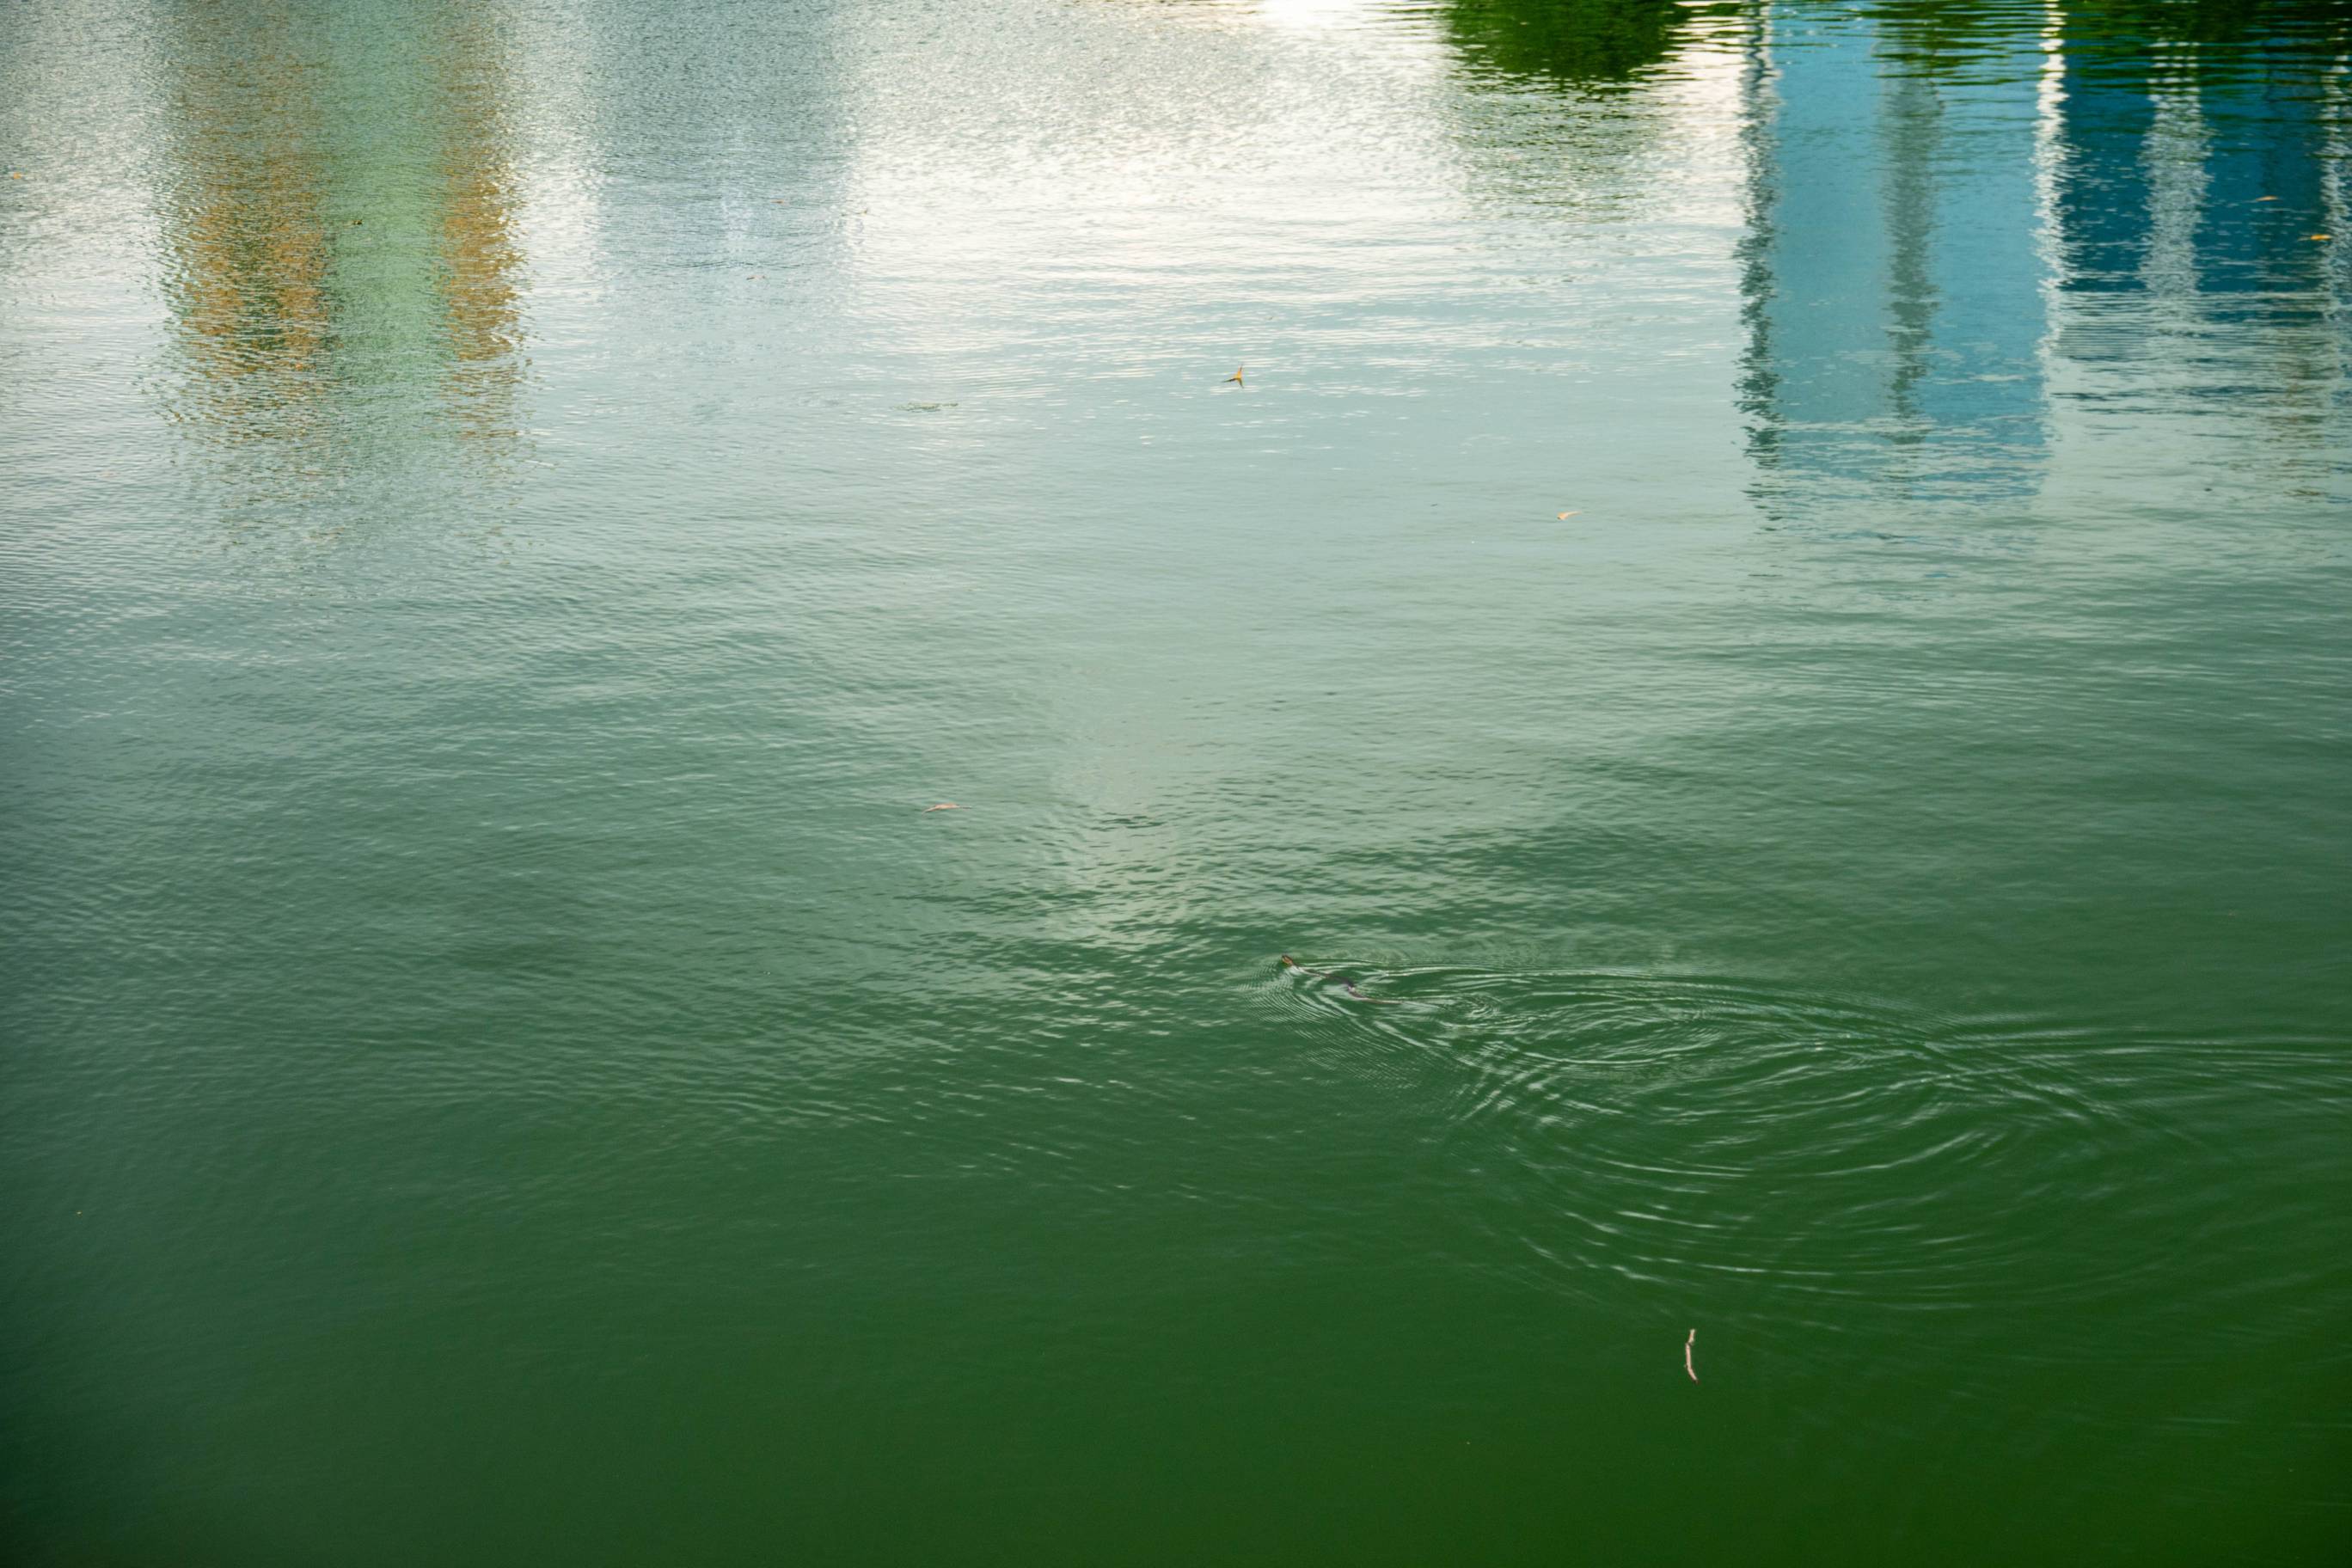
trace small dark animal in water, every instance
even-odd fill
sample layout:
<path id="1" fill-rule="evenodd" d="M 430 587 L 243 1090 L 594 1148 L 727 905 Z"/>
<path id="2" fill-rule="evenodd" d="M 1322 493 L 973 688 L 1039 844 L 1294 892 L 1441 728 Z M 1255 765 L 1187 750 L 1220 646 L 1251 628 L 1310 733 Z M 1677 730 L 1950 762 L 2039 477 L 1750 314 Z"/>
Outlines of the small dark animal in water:
<path id="1" fill-rule="evenodd" d="M 1361 991 L 1352 981 L 1339 973 L 1307 969 L 1289 954 L 1279 955 L 1278 965 L 1285 970 L 1294 970 L 1314 978 L 1336 983 L 1353 997 L 1377 1005 L 1400 1005 L 1395 999 L 1372 998 Z"/>

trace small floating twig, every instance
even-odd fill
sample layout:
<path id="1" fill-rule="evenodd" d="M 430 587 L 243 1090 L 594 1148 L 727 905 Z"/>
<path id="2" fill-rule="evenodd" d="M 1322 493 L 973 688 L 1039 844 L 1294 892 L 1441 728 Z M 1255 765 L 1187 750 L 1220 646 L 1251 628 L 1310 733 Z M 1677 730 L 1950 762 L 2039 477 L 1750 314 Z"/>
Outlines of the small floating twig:
<path id="1" fill-rule="evenodd" d="M 1696 1328 L 1690 1331 L 1685 1345 L 1685 1369 L 1693 1382 L 1698 1381 L 1695 1369 L 1693 1359 L 1696 1335 Z"/>

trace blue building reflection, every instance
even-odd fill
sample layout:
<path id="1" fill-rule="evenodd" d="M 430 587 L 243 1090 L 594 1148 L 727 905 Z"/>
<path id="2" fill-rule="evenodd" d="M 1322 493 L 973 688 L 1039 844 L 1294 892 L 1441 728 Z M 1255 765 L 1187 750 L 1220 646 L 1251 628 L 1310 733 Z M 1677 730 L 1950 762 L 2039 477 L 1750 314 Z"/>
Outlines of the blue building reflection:
<path id="1" fill-rule="evenodd" d="M 1775 514 L 1812 513 L 1841 502 L 1999 508 L 2041 488 L 2067 399 L 2091 396 L 2080 378 L 2101 363 L 2182 356 L 2181 331 L 2201 341 L 2192 360 L 2217 386 L 2252 375 L 2275 393 L 2340 358 L 2345 214 L 2343 39 L 2250 16 L 2235 30 L 2177 37 L 2124 35 L 2097 12 L 2053 5 L 1922 44 L 1927 7 L 1871 9 L 1779 3 L 1763 7 L 1753 32 L 1745 95 L 1749 232 L 1742 273 L 1748 338 L 1742 384 L 1759 499 Z M 2253 323 L 2275 331 L 2256 364 L 2253 342 L 2215 336 Z"/>
<path id="2" fill-rule="evenodd" d="M 1915 500 L 1990 499 L 2031 490 L 2047 442 L 2047 391 L 2040 360 L 2050 321 L 2044 291 L 2048 69 L 2038 37 L 2014 37 L 1954 77 L 1890 64 L 1887 24 L 1841 10 L 1790 5 L 1768 7 L 1748 70 L 1749 231 L 1744 277 L 1749 340 L 1743 387 L 1761 490 L 1769 505 L 1849 494 Z"/>

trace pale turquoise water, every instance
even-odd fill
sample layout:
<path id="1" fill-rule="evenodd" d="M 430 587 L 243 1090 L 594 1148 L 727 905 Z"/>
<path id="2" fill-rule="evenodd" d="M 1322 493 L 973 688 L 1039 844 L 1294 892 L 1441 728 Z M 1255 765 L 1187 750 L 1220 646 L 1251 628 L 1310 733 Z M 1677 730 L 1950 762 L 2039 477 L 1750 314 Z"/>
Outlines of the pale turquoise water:
<path id="1" fill-rule="evenodd" d="M 59 0 L 1 28 L 0 321 L 0 1535 L 23 1563 L 2334 1563 L 2352 1550 L 2352 114 L 2338 8 L 1076 2 L 305 5 Z M 1284 952 L 1390 1001 L 1277 972 Z"/>

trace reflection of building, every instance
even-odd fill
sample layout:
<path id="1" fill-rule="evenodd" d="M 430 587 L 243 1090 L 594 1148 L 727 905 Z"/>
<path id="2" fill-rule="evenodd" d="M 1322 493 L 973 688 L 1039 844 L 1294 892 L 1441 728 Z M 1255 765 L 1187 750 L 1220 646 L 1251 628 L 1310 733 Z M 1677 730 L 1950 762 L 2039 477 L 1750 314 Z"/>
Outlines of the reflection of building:
<path id="1" fill-rule="evenodd" d="M 444 113 L 439 258 L 445 297 L 450 384 L 467 430 L 479 436 L 512 434 L 511 397 L 521 348 L 520 290 L 521 257 L 514 231 L 515 174 L 507 160 L 509 128 L 502 122 L 504 74 L 496 31 L 469 17 L 449 33 L 448 70 L 441 85 Z"/>
<path id="2" fill-rule="evenodd" d="M 2254 36 L 2137 49 L 2090 49 L 2067 59 L 2058 117 L 2064 152 L 2054 178 L 2059 353 L 2089 370 L 2108 363 L 2175 373 L 2184 362 L 2210 373 L 2233 357 L 2265 384 L 2263 415 L 2272 422 L 2307 423 L 2338 374 L 2343 341 L 2326 319 L 2343 309 L 2343 279 L 2329 272 L 2337 242 L 2314 238 L 2343 228 L 2342 191 L 2330 192 L 2328 124 L 2343 113 L 2341 74 L 2319 40 Z"/>
<path id="3" fill-rule="evenodd" d="M 2011 494 L 2034 483 L 2046 416 L 2038 359 L 2044 329 L 2039 237 L 2043 208 L 2037 153 L 2045 100 L 2039 41 L 2029 37 L 1958 79 L 1941 79 L 1888 57 L 1900 41 L 1865 16 L 1798 5 L 1767 6 L 1749 77 L 1750 231 L 1744 274 L 1750 339 L 1744 389 L 1766 491 L 1887 491 L 1919 500 Z"/>
<path id="4" fill-rule="evenodd" d="M 459 18 L 418 15 L 411 37 L 391 28 L 340 30 L 268 12 L 239 29 L 211 15 L 172 45 L 176 153 L 165 236 L 173 304 L 188 374 L 173 406 L 180 416 L 222 439 L 318 438 L 348 399 L 425 377 L 438 381 L 461 430 L 509 430 L 519 343 L 519 254 L 512 236 L 513 185 L 500 120 L 503 74 L 496 30 Z"/>
<path id="5" fill-rule="evenodd" d="M 1749 339 L 1744 381 L 1761 496 L 1776 510 L 1842 498 L 1985 502 L 2032 493 L 2042 482 L 2054 397 L 2083 408 L 2118 390 L 2095 382 L 2103 364 L 2128 367 L 2135 395 L 2258 384 L 2249 412 L 2317 440 L 2343 357 L 2340 251 L 2345 194 L 2328 138 L 2345 103 L 2343 32 L 2290 28 L 2304 12 L 2243 6 L 2230 28 L 2170 38 L 2126 34 L 2122 13 L 2053 3 L 2038 37 L 2005 18 L 1768 4 L 1757 22 L 1748 91 L 1750 230 L 1744 278 Z"/>
<path id="6" fill-rule="evenodd" d="M 522 253 L 515 243 L 515 178 L 512 168 L 490 153 L 506 148 L 506 128 L 498 123 L 497 75 L 480 68 L 471 90 L 450 93 L 440 257 L 449 303 L 449 350 L 455 385 L 482 422 L 474 426 L 485 436 L 514 426 L 510 400 L 522 340 Z"/>
<path id="7" fill-rule="evenodd" d="M 322 208 L 318 109 L 301 75 L 279 51 L 259 52 L 245 62 L 185 50 L 176 51 L 178 183 L 168 236 L 174 302 L 192 377 L 178 411 L 207 429 L 230 438 L 298 433 L 314 422 L 322 379 L 331 246 Z"/>

